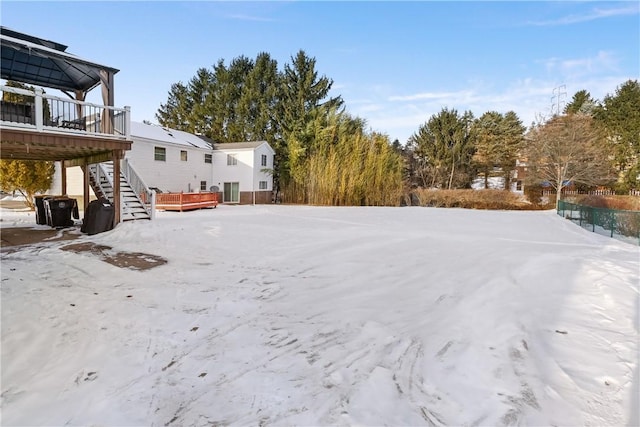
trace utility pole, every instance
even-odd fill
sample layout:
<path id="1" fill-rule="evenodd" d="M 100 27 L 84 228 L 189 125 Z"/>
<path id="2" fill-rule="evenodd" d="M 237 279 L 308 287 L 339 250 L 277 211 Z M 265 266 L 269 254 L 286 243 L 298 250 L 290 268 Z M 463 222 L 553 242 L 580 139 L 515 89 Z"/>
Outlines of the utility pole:
<path id="1" fill-rule="evenodd" d="M 561 106 L 567 105 L 565 100 L 567 94 L 566 89 L 566 85 L 560 85 L 552 90 L 551 105 L 551 115 L 553 116 L 560 115 L 562 111 Z"/>

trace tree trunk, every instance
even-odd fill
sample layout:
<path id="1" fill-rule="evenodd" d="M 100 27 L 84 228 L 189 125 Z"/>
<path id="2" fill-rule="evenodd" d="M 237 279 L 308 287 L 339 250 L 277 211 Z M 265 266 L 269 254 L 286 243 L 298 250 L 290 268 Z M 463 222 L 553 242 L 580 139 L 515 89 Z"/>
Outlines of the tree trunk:
<path id="1" fill-rule="evenodd" d="M 452 169 L 449 180 L 448 188 L 450 191 L 452 184 L 455 168 L 455 160 L 452 164 Z"/>
<path id="2" fill-rule="evenodd" d="M 556 182 L 557 180 L 556 187 L 557 188 L 556 195 L 556 210 L 557 210 L 559 206 L 559 202 L 561 198 L 561 193 L 563 186 L 563 181 L 562 170 L 560 166 L 558 166 L 557 169 L 557 173 Z"/>

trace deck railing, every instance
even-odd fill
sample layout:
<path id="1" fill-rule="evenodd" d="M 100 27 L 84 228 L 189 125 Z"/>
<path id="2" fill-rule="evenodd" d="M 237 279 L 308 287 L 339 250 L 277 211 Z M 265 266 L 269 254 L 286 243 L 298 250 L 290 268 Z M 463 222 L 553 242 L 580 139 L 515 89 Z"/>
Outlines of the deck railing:
<path id="1" fill-rule="evenodd" d="M 4 127 L 14 127 L 33 130 L 41 132 L 56 132 L 84 134 L 130 140 L 130 107 L 119 108 L 111 106 L 99 105 L 45 94 L 42 89 L 36 87 L 34 91 L 0 85 L 0 124 Z"/>
<path id="2" fill-rule="evenodd" d="M 184 193 L 156 193 L 156 208 L 160 210 L 170 210 L 181 211 L 205 208 L 206 207 L 216 207 L 218 203 L 218 194 L 214 192 L 188 193 Z"/>

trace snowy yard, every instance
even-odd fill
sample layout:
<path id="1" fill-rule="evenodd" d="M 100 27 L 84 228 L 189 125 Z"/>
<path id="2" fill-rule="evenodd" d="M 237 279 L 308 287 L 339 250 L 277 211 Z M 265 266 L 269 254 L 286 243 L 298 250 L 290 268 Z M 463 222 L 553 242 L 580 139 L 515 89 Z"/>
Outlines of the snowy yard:
<path id="1" fill-rule="evenodd" d="M 640 248 L 586 231 L 550 212 L 512 212 L 422 208 L 329 208 L 296 206 L 221 206 L 216 209 L 181 213 L 159 213 L 156 221 L 124 223 L 111 232 L 2 252 L 2 358 L 1 387 L 2 425 L 202 426 L 215 425 L 638 425 L 638 337 Z M 65 245 L 92 241 L 117 251 L 140 252 L 165 258 L 168 263 L 143 271 L 113 266 L 91 253 L 60 250 Z M 33 214 L 2 210 L 2 227 L 35 225 Z"/>

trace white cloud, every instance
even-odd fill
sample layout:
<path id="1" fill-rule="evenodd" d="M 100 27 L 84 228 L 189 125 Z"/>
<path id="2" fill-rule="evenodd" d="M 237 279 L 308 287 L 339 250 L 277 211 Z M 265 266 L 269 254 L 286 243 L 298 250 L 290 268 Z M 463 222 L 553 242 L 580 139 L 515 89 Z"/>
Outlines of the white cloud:
<path id="1" fill-rule="evenodd" d="M 545 65 L 547 72 L 553 73 L 557 72 L 562 73 L 563 77 L 599 73 L 599 72 L 617 70 L 618 66 L 618 59 L 615 54 L 607 51 L 600 51 L 593 57 L 567 59 L 551 58 L 539 61 Z"/>
<path id="2" fill-rule="evenodd" d="M 549 26 L 568 25 L 600 19 L 619 16 L 639 14 L 640 10 L 638 3 L 634 2 L 629 6 L 617 8 L 604 9 L 596 8 L 584 14 L 570 15 L 553 20 L 530 22 L 528 22 L 529 25 L 542 26 Z"/>
<path id="3" fill-rule="evenodd" d="M 514 110 L 524 125 L 528 126 L 542 117 L 549 117 L 553 108 L 557 108 L 558 99 L 553 97 L 560 86 L 560 109 L 570 101 L 574 93 L 583 89 L 589 90 L 593 98 L 601 100 L 607 94 L 613 94 L 617 86 L 632 77 L 620 75 L 612 75 L 604 77 L 592 76 L 588 78 L 577 76 L 562 80 L 525 78 L 514 80 L 497 89 L 489 85 L 475 83 L 472 88 L 460 90 L 436 92 L 425 91 L 407 95 L 395 95 L 386 97 L 370 95 L 367 102 L 355 103 L 347 102 L 347 107 L 350 112 L 365 119 L 372 129 L 387 134 L 393 139 L 397 138 L 403 143 L 425 123 L 433 115 L 438 113 L 444 108 L 455 109 L 460 113 L 469 110 L 477 117 L 488 111 L 496 111 L 503 113 Z"/>
<path id="4" fill-rule="evenodd" d="M 407 101 L 428 100 L 432 100 L 454 98 L 467 96 L 471 96 L 473 94 L 469 91 L 462 91 L 458 92 L 426 92 L 408 95 L 390 96 L 388 100 L 391 101 Z"/>

